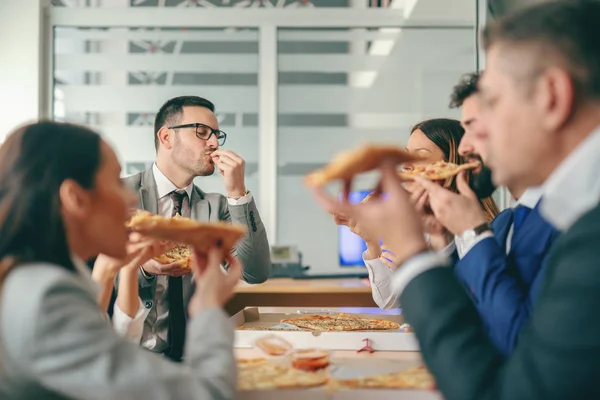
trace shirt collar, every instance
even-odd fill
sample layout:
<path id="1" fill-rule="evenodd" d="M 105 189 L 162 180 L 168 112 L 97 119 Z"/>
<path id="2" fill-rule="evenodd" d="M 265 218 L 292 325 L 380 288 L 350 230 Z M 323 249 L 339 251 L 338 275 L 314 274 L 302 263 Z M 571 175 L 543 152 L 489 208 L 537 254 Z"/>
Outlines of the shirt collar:
<path id="1" fill-rule="evenodd" d="M 598 205 L 600 198 L 600 156 L 600 127 L 598 127 L 554 170 L 543 186 L 543 194 L 544 200 L 540 208 L 543 217 L 560 231 L 568 230 L 580 217 Z"/>
<path id="2" fill-rule="evenodd" d="M 181 191 L 181 189 L 174 185 L 159 169 L 155 162 L 152 167 L 157 189 L 159 199 L 170 194 L 171 192 L 176 191 Z M 189 199 L 191 199 L 192 190 L 194 185 L 192 181 L 187 187 L 183 188 L 187 194 Z"/>
<path id="3" fill-rule="evenodd" d="M 542 196 L 543 192 L 542 187 L 533 187 L 525 190 L 521 197 L 517 201 L 515 206 L 525 206 L 531 209 L 535 208 Z"/>

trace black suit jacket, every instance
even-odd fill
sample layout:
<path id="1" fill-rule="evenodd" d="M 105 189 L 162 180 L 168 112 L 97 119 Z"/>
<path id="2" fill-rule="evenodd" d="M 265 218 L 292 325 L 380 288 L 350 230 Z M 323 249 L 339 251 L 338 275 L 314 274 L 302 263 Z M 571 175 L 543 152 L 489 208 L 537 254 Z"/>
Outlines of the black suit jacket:
<path id="1" fill-rule="evenodd" d="M 451 268 L 435 268 L 420 275 L 408 284 L 400 298 L 406 320 L 413 326 L 420 343 L 425 362 L 436 378 L 439 388 L 447 400 L 529 400 L 600 399 L 600 207 L 596 207 L 581 218 L 556 241 L 549 257 L 545 280 L 529 321 L 524 326 L 513 354 L 506 358 L 494 347 L 487 334 L 473 304 L 459 283 L 454 279 Z"/>

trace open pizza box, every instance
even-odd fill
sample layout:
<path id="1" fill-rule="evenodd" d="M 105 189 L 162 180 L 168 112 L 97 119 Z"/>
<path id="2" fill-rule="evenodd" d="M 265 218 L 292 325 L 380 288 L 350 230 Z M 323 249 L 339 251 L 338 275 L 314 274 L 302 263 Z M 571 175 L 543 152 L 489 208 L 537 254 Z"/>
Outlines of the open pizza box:
<path id="1" fill-rule="evenodd" d="M 234 348 L 253 348 L 255 340 L 268 334 L 274 334 L 281 337 L 289 342 L 297 349 L 321 348 L 331 350 L 358 350 L 364 347 L 368 338 L 371 347 L 376 351 L 419 351 L 418 343 L 414 334 L 400 331 L 316 332 L 293 330 L 273 330 L 272 328 L 280 326 L 280 320 L 318 314 L 324 314 L 313 310 L 305 312 L 299 309 L 296 313 L 260 313 L 258 308 L 250 307 L 235 314 L 231 319 L 235 326 L 244 328 L 236 330 Z M 402 325 L 404 321 L 402 315 L 355 314 L 361 317 L 371 319 L 380 319 L 392 321 Z"/>
<path id="2" fill-rule="evenodd" d="M 439 392 L 426 390 L 390 389 L 344 389 L 334 390 L 326 386 L 308 389 L 289 389 L 245 391 L 240 392 L 236 398 L 244 400 L 273 400 L 285 398 L 287 400 L 305 400 L 310 396 L 310 400 L 361 400 L 375 397 L 379 400 L 444 400 Z M 362 376 L 400 371 L 421 364 L 417 361 L 398 360 L 377 358 L 339 358 L 334 355 L 332 359 L 332 364 L 328 372 L 329 377 L 333 379 L 350 379 Z"/>

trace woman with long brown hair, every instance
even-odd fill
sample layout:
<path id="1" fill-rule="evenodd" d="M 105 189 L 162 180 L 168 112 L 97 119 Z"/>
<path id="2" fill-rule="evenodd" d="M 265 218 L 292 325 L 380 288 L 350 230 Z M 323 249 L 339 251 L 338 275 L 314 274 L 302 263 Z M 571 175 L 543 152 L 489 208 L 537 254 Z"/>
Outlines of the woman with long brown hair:
<path id="1" fill-rule="evenodd" d="M 219 266 L 224 254 L 220 249 L 213 249 L 207 257 L 196 254 L 192 265 L 197 290 L 190 301 L 185 365 L 177 364 L 142 349 L 136 344 L 122 338 L 113 331 L 97 304 L 97 290 L 83 261 L 101 253 L 116 260 L 127 260 L 132 253 L 126 248 L 132 244 L 124 225 L 137 198 L 121 183 L 119 162 L 112 149 L 96 132 L 75 125 L 42 122 L 20 128 L 9 136 L 0 148 L 0 348 L 2 355 L 0 370 L 0 398 L 21 399 L 121 399 L 135 397 L 147 399 L 229 399 L 234 397 L 236 382 L 232 329 L 222 307 L 229 298 L 241 275 L 241 266 L 233 258 L 227 275 L 222 273 Z"/>
<path id="2" fill-rule="evenodd" d="M 458 147 L 464 133 L 464 129 L 457 120 L 441 118 L 423 121 L 413 126 L 405 149 L 419 156 L 419 161 L 403 165 L 403 169 L 410 170 L 417 166 L 426 165 L 439 161 L 445 161 L 460 165 L 468 161 L 458 154 Z M 362 256 L 369 272 L 374 301 L 383 309 L 394 308 L 397 304 L 397 296 L 392 292 L 390 278 L 394 269 L 393 255 L 385 251 L 377 236 L 363 230 L 352 220 L 340 215 L 334 215 L 335 222 L 340 225 L 346 225 L 366 242 L 368 248 Z M 454 251 L 453 235 L 439 223 L 428 209 L 425 199 L 425 191 L 417 184 L 408 181 L 405 185 L 422 216 L 422 220 L 430 248 L 450 254 Z M 488 221 L 492 221 L 499 211 L 493 199 L 491 197 L 479 200 Z M 457 193 L 456 177 L 451 177 L 440 184 Z"/>

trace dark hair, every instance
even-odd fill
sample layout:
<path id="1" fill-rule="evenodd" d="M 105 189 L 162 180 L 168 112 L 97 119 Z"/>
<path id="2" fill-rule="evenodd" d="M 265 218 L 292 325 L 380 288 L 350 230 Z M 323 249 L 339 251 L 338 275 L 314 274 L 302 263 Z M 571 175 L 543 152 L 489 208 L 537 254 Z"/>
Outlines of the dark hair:
<path id="1" fill-rule="evenodd" d="M 39 122 L 19 128 L 8 136 L 0 148 L 0 283 L 9 271 L 17 264 L 28 262 L 46 262 L 62 266 L 67 269 L 74 270 L 61 213 L 61 203 L 59 195 L 60 185 L 69 178 L 88 190 L 94 187 L 96 175 L 101 163 L 100 145 L 102 140 L 98 134 L 84 127 L 68 124 L 52 122 Z"/>
<path id="2" fill-rule="evenodd" d="M 411 130 L 411 134 L 417 130 L 421 130 L 429 140 L 442 150 L 445 161 L 459 165 L 466 163 L 467 160 L 458 154 L 458 146 L 465 132 L 459 121 L 452 119 L 440 118 L 423 121 L 413 126 Z M 479 200 L 481 205 L 485 212 L 487 220 L 490 221 L 500 212 L 492 196 Z M 447 179 L 443 186 L 456 193 L 458 190 L 456 186 L 456 178 L 452 177 Z"/>
<path id="3" fill-rule="evenodd" d="M 416 124 L 411 130 L 411 134 L 417 130 L 421 130 L 430 141 L 434 143 L 437 147 L 441 149 L 444 154 L 446 161 L 456 164 L 461 164 L 461 160 L 458 151 L 458 146 L 465 132 L 459 121 L 452 119 L 438 118 L 436 119 L 429 119 Z"/>
<path id="4" fill-rule="evenodd" d="M 457 108 L 461 107 L 463 103 L 467 98 L 471 96 L 477 92 L 477 85 L 479 78 L 480 74 L 478 72 L 474 72 L 462 76 L 458 84 L 454 86 L 451 96 L 451 100 L 449 106 L 451 108 Z"/>
<path id="5" fill-rule="evenodd" d="M 564 0 L 543 3 L 522 9 L 516 12 L 509 14 L 486 27 L 482 33 L 483 45 L 486 50 L 498 43 L 528 45 L 537 49 L 540 53 L 535 55 L 538 63 L 559 64 L 568 70 L 574 85 L 576 98 L 580 100 L 584 98 L 600 98 L 600 3 L 596 0 Z"/>
<path id="6" fill-rule="evenodd" d="M 196 96 L 179 96 L 181 97 L 176 97 L 169 100 L 161 106 L 155 118 L 154 127 L 155 147 L 158 151 L 159 145 L 158 131 L 166 124 L 171 125 L 176 125 L 180 119 L 184 107 L 203 107 L 208 109 L 212 112 L 216 111 L 213 103 L 204 98 Z"/>

